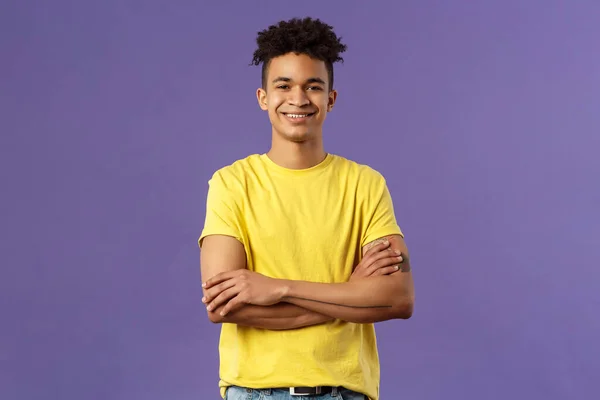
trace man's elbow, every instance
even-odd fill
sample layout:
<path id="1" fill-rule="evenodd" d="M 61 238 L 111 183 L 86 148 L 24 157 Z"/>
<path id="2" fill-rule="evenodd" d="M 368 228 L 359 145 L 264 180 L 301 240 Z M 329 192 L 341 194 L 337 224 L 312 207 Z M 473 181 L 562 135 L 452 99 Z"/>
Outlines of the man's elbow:
<path id="1" fill-rule="evenodd" d="M 400 299 L 396 303 L 393 308 L 393 319 L 408 319 L 412 317 L 414 308 L 414 298 L 410 297 L 404 297 Z"/>
<path id="2" fill-rule="evenodd" d="M 207 313 L 209 321 L 215 324 L 220 324 L 224 322 L 224 317 L 222 316 L 217 312 L 216 311 L 214 312 L 207 311 Z"/>

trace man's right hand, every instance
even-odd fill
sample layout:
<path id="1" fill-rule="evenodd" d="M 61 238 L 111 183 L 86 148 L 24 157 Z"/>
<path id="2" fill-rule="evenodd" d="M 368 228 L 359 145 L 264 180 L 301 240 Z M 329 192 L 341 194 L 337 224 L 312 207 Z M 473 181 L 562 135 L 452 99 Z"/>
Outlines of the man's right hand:
<path id="1" fill-rule="evenodd" d="M 355 268 L 350 278 L 351 281 L 368 277 L 375 276 L 386 275 L 391 274 L 399 270 L 399 265 L 403 260 L 402 255 L 396 253 L 391 249 L 389 241 L 385 240 L 381 240 L 373 245 L 364 255 L 360 263 Z"/>

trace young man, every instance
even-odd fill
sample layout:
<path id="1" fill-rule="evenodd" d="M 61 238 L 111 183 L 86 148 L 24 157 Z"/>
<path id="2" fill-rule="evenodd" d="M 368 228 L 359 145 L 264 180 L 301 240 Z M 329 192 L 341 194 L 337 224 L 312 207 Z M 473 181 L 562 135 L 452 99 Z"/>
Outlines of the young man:
<path id="1" fill-rule="evenodd" d="M 227 399 L 295 399 L 302 395 L 317 399 L 379 399 L 380 372 L 374 325 L 378 321 L 410 318 L 413 309 L 414 291 L 407 249 L 395 217 L 391 198 L 384 177 L 372 168 L 326 152 L 323 145 L 322 127 L 338 96 L 333 87 L 333 65 L 346 49 L 330 26 L 318 20 L 308 18 L 283 21 L 259 33 L 253 63 L 262 66 L 262 86 L 257 92 L 258 105 L 268 114 L 272 127 L 272 146 L 266 154 L 252 155 L 216 171 L 209 182 L 205 225 L 200 237 L 202 287 L 209 320 L 221 324 L 220 355 L 220 394 Z"/>

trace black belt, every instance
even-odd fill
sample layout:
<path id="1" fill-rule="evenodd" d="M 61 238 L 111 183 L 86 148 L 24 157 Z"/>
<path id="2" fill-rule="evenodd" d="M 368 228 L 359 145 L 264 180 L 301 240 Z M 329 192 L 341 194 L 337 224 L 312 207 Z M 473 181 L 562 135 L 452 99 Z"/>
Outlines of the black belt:
<path id="1" fill-rule="evenodd" d="M 334 389 L 334 387 L 328 386 L 320 386 L 318 387 L 289 387 L 290 395 L 295 396 L 311 396 L 331 393 Z"/>

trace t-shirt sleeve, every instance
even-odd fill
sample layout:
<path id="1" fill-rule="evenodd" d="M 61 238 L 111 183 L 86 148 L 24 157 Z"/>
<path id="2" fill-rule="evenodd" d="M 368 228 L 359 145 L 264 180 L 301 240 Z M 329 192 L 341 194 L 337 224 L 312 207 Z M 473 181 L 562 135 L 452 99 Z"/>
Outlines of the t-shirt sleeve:
<path id="1" fill-rule="evenodd" d="M 377 173 L 378 179 L 371 186 L 365 203 L 367 219 L 366 228 L 362 236 L 361 247 L 373 241 L 382 237 L 391 235 L 398 234 L 404 237 L 403 233 L 396 220 L 392 198 L 385 180 L 383 176 Z"/>
<path id="2" fill-rule="evenodd" d="M 241 223 L 241 213 L 239 205 L 235 200 L 237 198 L 231 188 L 227 186 L 225 180 L 220 172 L 216 172 L 208 182 L 209 186 L 206 203 L 206 213 L 204 226 L 198 241 L 198 245 L 201 246 L 202 241 L 206 236 L 213 235 L 224 235 L 234 237 L 243 243 L 243 239 Z"/>

